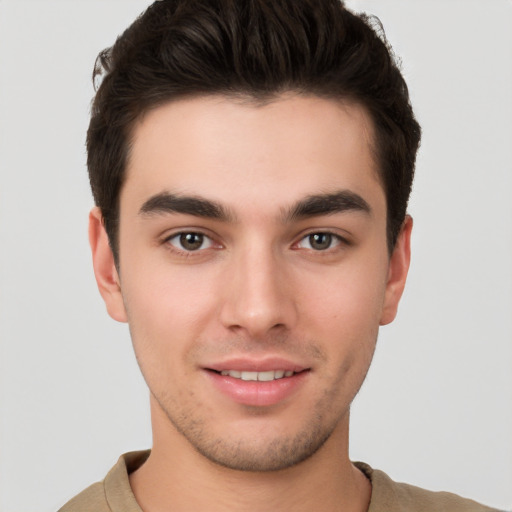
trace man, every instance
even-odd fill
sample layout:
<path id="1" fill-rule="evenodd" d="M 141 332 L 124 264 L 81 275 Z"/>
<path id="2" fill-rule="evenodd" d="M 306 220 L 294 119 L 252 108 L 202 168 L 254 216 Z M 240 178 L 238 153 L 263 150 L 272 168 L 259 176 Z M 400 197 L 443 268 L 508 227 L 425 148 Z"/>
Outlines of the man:
<path id="1" fill-rule="evenodd" d="M 407 88 L 386 46 L 364 18 L 353 15 L 336 0 L 239 1 L 219 0 L 156 1 L 99 59 L 96 74 L 105 73 L 95 99 L 87 140 L 89 175 L 97 207 L 91 212 L 89 234 L 97 283 L 109 313 L 117 321 L 128 322 L 137 359 L 150 390 L 153 437 L 153 450 L 124 455 L 102 483 L 94 484 L 63 507 L 62 511 L 258 510 L 409 510 L 485 511 L 491 509 L 448 493 L 433 493 L 391 481 L 384 473 L 348 459 L 349 408 L 370 366 L 379 327 L 394 320 L 409 268 L 412 219 L 406 214 L 420 132 L 409 102 Z"/>

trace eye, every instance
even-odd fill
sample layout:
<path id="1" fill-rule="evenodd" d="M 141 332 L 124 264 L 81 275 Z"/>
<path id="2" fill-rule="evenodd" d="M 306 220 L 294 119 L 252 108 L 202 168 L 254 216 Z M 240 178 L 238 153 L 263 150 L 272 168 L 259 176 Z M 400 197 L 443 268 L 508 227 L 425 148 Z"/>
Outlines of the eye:
<path id="1" fill-rule="evenodd" d="M 316 251 L 324 251 L 332 248 L 339 245 L 342 242 L 339 236 L 326 232 L 319 232 L 317 233 L 312 233 L 304 237 L 298 244 L 299 248 L 315 250 Z"/>
<path id="2" fill-rule="evenodd" d="M 213 243 L 211 239 L 205 235 L 201 233 L 193 232 L 183 232 L 175 235 L 167 239 L 167 242 L 175 248 L 182 251 L 191 252 L 209 248 L 212 247 Z"/>

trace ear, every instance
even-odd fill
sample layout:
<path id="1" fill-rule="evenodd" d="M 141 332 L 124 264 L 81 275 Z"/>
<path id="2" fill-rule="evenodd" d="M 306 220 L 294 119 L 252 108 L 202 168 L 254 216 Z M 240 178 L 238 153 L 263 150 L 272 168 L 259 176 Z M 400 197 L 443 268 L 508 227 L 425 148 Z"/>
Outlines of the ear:
<path id="1" fill-rule="evenodd" d="M 92 253 L 93 265 L 96 280 L 99 291 L 106 305 L 107 311 L 112 318 L 120 322 L 127 322 L 127 317 L 121 292 L 120 282 L 113 255 L 105 229 L 102 215 L 99 207 L 94 207 L 89 214 L 89 241 Z"/>
<path id="2" fill-rule="evenodd" d="M 397 241 L 390 258 L 384 301 L 382 313 L 380 321 L 380 325 L 385 325 L 391 323 L 396 316 L 399 302 L 404 289 L 408 272 L 410 261 L 410 243 L 413 220 L 408 214 L 405 219 L 398 237 Z"/>

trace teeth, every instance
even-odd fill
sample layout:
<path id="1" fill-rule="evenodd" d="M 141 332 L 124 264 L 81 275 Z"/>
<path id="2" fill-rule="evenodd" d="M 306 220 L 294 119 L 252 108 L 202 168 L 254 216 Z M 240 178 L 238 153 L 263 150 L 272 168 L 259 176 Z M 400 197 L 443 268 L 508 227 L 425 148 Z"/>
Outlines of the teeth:
<path id="1" fill-rule="evenodd" d="M 283 378 L 284 377 L 290 377 L 295 373 L 292 371 L 288 371 L 280 370 L 259 372 L 247 371 L 224 370 L 219 373 L 224 376 L 228 376 L 246 381 L 270 381 Z"/>
<path id="2" fill-rule="evenodd" d="M 241 372 L 233 370 L 229 371 L 230 370 L 223 370 L 221 373 L 221 375 L 226 376 L 231 376 L 235 378 L 240 378 L 241 376 Z"/>

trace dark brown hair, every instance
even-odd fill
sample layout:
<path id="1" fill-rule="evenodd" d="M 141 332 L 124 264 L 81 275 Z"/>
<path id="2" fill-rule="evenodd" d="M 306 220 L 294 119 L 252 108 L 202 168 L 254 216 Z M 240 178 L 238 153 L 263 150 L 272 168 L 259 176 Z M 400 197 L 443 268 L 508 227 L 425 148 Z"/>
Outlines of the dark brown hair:
<path id="1" fill-rule="evenodd" d="M 390 251 L 394 246 L 405 216 L 413 178 L 416 154 L 420 139 L 420 127 L 413 115 L 407 87 L 378 21 L 365 15 L 356 15 L 347 10 L 340 0 L 160 0 L 153 3 L 117 40 L 113 46 L 99 53 L 92 79 L 103 78 L 94 99 L 87 139 L 89 177 L 95 202 L 101 209 L 111 246 L 117 262 L 119 198 L 128 158 L 133 124 L 147 111 L 173 99 L 193 95 L 221 94 L 231 96 L 243 96 L 267 102 L 288 91 L 334 99 L 355 101 L 365 107 L 373 120 L 375 136 L 374 150 L 387 200 L 387 238 Z"/>

